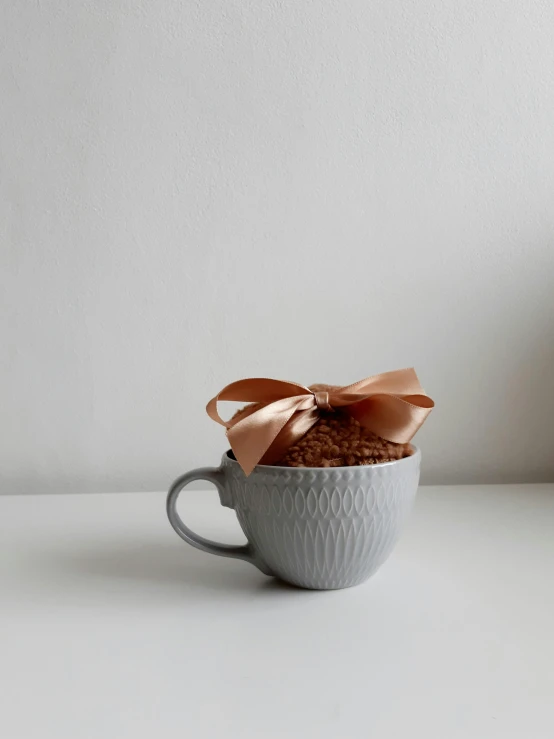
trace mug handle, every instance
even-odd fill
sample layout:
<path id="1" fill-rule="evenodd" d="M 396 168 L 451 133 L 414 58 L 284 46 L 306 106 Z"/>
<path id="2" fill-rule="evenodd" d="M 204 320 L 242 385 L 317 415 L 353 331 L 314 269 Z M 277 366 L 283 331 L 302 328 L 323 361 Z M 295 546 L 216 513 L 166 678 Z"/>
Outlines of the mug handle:
<path id="1" fill-rule="evenodd" d="M 186 542 L 197 549 L 216 555 L 244 560 L 252 564 L 265 574 L 269 576 L 273 575 L 270 569 L 254 550 L 251 544 L 241 545 L 233 545 L 221 544 L 205 538 L 195 533 L 184 524 L 176 509 L 176 505 L 178 497 L 183 488 L 190 483 L 197 480 L 205 480 L 215 485 L 223 501 L 227 496 L 224 484 L 224 474 L 221 468 L 202 467 L 188 472 L 176 479 L 169 490 L 166 504 L 167 516 L 176 533 Z"/>

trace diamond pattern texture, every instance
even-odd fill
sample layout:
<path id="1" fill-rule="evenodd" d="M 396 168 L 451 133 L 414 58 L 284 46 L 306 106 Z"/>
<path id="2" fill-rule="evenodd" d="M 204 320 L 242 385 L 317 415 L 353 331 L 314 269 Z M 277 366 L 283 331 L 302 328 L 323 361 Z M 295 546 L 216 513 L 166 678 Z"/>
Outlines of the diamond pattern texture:
<path id="1" fill-rule="evenodd" d="M 222 503 L 234 509 L 247 539 L 275 576 L 301 587 L 315 589 L 334 589 L 352 586 L 367 580 L 389 556 L 397 540 L 403 523 L 412 506 L 419 480 L 420 454 L 418 450 L 414 455 L 399 461 L 380 465 L 343 468 L 299 469 L 257 466 L 247 479 L 236 461 L 224 455 L 222 466 L 225 474 L 225 499 Z"/>

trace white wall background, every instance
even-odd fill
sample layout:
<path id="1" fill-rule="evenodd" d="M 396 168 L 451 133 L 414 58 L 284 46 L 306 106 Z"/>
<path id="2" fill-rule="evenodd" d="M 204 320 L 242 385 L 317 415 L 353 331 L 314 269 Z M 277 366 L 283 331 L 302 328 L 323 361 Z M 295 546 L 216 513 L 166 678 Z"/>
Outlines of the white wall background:
<path id="1" fill-rule="evenodd" d="M 3 492 L 161 489 L 191 465 L 216 463 L 225 446 L 223 431 L 204 415 L 205 402 L 226 383 L 244 376 L 262 375 L 307 382 L 349 383 L 373 373 L 414 364 L 438 407 L 417 438 L 425 453 L 423 482 L 554 480 L 554 5 L 548 0 L 524 3 L 513 0 L 353 0 L 285 0 L 263 3 L 252 0 L 116 0 L 5 2 L 0 7 L 1 426 L 0 465 Z"/>

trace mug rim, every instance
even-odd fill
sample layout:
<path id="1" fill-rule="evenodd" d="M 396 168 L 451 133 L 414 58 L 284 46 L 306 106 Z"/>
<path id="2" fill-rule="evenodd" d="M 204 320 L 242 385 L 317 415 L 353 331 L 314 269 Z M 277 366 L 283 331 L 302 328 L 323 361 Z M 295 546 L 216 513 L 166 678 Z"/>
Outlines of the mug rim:
<path id="1" fill-rule="evenodd" d="M 367 468 L 368 469 L 380 468 L 393 465 L 397 465 L 422 456 L 420 448 L 413 444 L 410 444 L 413 450 L 412 454 L 397 460 L 365 465 L 352 465 L 333 467 L 289 467 L 282 465 L 273 465 L 257 464 L 252 471 L 273 470 L 293 470 L 297 472 L 330 470 L 339 471 Z M 241 466 L 236 459 L 229 455 L 233 454 L 232 449 L 228 449 L 223 456 L 228 462 L 239 467 Z"/>

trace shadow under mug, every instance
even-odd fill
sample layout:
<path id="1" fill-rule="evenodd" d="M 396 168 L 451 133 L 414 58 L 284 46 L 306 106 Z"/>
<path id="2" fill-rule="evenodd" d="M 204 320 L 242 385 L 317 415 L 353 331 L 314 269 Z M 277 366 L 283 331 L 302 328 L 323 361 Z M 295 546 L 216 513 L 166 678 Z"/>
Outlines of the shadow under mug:
<path id="1" fill-rule="evenodd" d="M 245 560 L 266 574 L 304 588 L 328 590 L 354 586 L 367 580 L 388 557 L 397 541 L 402 525 L 412 506 L 418 488 L 421 451 L 413 446 L 413 454 L 400 460 L 365 466 L 325 468 L 293 468 L 258 464 L 247 478 L 230 450 L 225 453 L 219 468 L 198 468 L 179 477 L 170 488 L 167 499 L 167 516 L 176 533 L 189 544 L 208 553 Z M 183 522 L 176 509 L 177 498 L 185 486 L 196 480 L 206 480 L 216 485 L 222 505 L 234 510 L 249 543 L 237 546 L 216 543 L 193 532 Z"/>

